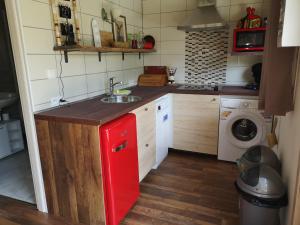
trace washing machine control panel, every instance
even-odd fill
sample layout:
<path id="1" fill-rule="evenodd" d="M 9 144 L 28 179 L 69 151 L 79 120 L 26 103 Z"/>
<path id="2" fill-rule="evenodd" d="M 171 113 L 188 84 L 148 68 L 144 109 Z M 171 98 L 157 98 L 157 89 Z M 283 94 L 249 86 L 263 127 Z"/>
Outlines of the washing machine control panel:
<path id="1" fill-rule="evenodd" d="M 221 106 L 222 108 L 239 109 L 258 109 L 258 100 L 254 100 L 240 99 L 222 99 L 221 102 Z"/>

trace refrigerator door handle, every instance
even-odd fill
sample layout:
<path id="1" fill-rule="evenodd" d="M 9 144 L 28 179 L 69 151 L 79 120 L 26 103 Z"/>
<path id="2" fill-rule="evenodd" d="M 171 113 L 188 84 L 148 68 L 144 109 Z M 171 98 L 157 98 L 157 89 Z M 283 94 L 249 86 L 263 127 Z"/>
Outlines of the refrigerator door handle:
<path id="1" fill-rule="evenodd" d="M 124 150 L 127 146 L 128 142 L 127 144 L 127 141 L 124 142 L 120 145 L 114 148 L 113 147 L 113 152 L 118 152 Z"/>

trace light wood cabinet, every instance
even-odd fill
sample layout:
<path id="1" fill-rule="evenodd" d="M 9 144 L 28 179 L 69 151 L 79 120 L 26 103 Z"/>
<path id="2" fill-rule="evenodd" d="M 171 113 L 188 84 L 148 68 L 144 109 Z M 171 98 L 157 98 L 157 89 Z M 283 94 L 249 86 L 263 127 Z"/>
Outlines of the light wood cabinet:
<path id="1" fill-rule="evenodd" d="M 213 155 L 217 155 L 218 141 L 219 112 L 220 96 L 203 95 L 181 94 L 174 94 L 173 97 L 174 122 L 173 120 L 174 143 L 173 148 L 180 150 L 185 150 L 189 151 L 209 154 Z"/>
<path id="2" fill-rule="evenodd" d="M 137 109 L 132 112 L 136 115 L 137 125 L 137 132 L 138 148 L 139 170 L 139 180 L 141 181 L 150 171 L 154 165 L 156 160 L 156 131 L 155 124 L 156 126 L 155 107 L 155 102 L 151 102 Z"/>

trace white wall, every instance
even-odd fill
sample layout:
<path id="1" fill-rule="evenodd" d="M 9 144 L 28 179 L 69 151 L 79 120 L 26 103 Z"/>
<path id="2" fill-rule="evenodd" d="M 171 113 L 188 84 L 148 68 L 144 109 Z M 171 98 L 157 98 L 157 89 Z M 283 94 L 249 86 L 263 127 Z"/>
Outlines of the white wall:
<path id="1" fill-rule="evenodd" d="M 300 5 L 298 0 L 287 0 L 289 1 L 284 1 L 285 5 L 284 13 L 285 13 L 283 22 L 282 27 L 281 45 L 286 47 L 289 46 L 300 46 L 300 42 L 299 38 L 300 32 L 300 27 L 297 22 L 299 21 L 300 17 L 299 13 L 300 9 Z"/>
<path id="2" fill-rule="evenodd" d="M 175 66 L 179 69 L 176 75 L 176 83 L 184 82 L 185 50 L 185 32 L 176 30 L 176 27 L 190 14 L 191 10 L 195 9 L 197 5 L 197 0 L 143 0 L 143 25 L 144 33 L 153 35 L 157 42 L 156 51 L 158 52 L 144 56 L 144 65 L 152 65 Z M 258 15 L 262 15 L 264 11 L 264 0 L 217 0 L 217 7 L 222 17 L 230 24 L 229 53 L 231 52 L 233 28 L 235 27 L 239 19 L 241 19 L 246 13 L 246 7 L 251 6 L 256 7 Z M 252 80 L 251 66 L 256 63 L 262 61 L 262 56 L 245 56 L 241 57 L 228 55 L 227 78 L 227 84 L 244 84 Z"/>
<path id="3" fill-rule="evenodd" d="M 59 53 L 52 50 L 55 44 L 50 4 L 48 0 L 21 0 L 21 8 L 23 31 L 25 37 L 24 43 L 26 52 L 32 99 L 35 111 L 51 107 L 50 99 L 54 97 L 61 96 L 61 85 L 58 78 L 60 71 L 60 61 L 61 57 Z M 69 102 L 86 98 L 101 94 L 106 91 L 108 78 L 114 76 L 130 85 L 135 84 L 138 76 L 143 70 L 143 59 L 139 60 L 138 54 L 125 55 L 125 61 L 122 61 L 122 54 L 103 54 L 102 58 L 102 62 L 98 62 L 98 55 L 95 53 L 72 53 L 69 58 L 69 63 L 65 64 L 62 60 L 62 78 L 65 88 L 65 97 Z M 107 23 L 102 21 L 101 16 L 101 11 L 102 7 L 109 9 L 116 6 L 122 8 L 122 14 L 127 17 L 128 31 L 130 33 L 137 32 L 142 30 L 142 5 L 141 0 L 113 0 L 109 1 L 101 0 L 78 0 L 81 19 L 81 30 L 85 45 L 90 45 L 92 39 L 91 22 L 91 18 L 96 18 L 100 21 L 101 30 L 111 31 L 111 26 Z"/>
<path id="4" fill-rule="evenodd" d="M 299 66 L 298 75 L 296 96 L 295 103 L 295 110 L 292 112 L 287 114 L 287 116 L 280 118 L 279 129 L 279 153 L 282 163 L 282 174 L 284 181 L 288 187 L 289 197 L 289 206 L 283 210 L 283 220 L 285 225 L 292 225 L 292 218 L 293 208 L 295 197 L 296 180 L 297 174 L 297 169 L 299 164 L 300 144 L 300 140 L 299 136 L 300 132 L 300 59 L 298 63 Z M 299 208 L 294 210 L 299 211 Z"/>

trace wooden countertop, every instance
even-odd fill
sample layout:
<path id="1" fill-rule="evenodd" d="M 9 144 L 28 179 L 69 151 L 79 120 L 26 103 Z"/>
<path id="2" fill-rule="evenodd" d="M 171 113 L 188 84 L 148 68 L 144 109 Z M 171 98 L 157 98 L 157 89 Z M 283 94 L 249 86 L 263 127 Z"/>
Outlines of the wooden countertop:
<path id="1" fill-rule="evenodd" d="M 242 87 L 234 86 L 223 86 L 222 90 L 216 91 L 208 91 L 186 90 L 178 90 L 176 86 L 168 86 L 164 87 L 135 87 L 131 88 L 132 92 L 132 95 L 134 95 L 142 97 L 142 101 L 126 104 L 109 104 L 101 102 L 100 99 L 104 97 L 104 95 L 89 99 L 65 105 L 52 109 L 41 112 L 35 114 L 35 119 L 48 120 L 53 120 L 87 124 L 94 125 L 100 125 L 108 122 L 119 117 L 168 93 L 190 94 L 211 95 L 226 95 L 249 96 L 258 96 L 258 91 L 248 90 Z"/>

